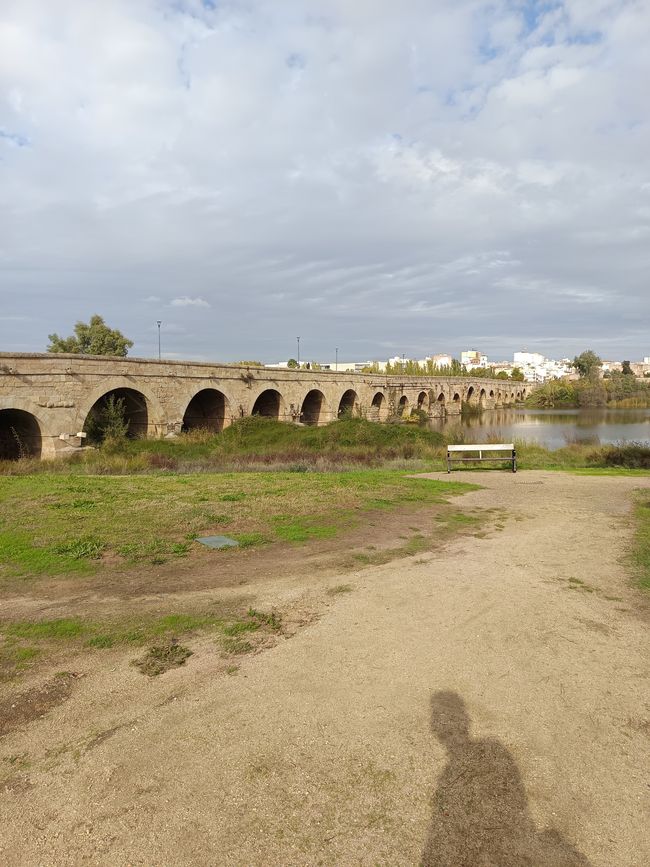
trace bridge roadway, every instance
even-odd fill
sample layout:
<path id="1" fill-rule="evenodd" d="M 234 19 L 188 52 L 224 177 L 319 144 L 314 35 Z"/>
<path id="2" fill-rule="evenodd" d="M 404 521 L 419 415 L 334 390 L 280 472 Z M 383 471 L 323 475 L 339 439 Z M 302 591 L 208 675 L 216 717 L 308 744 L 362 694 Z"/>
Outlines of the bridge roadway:
<path id="1" fill-rule="evenodd" d="M 260 368 L 243 365 L 60 354 L 0 353 L 0 458 L 16 458 L 26 454 L 49 458 L 83 443 L 78 435 L 112 395 L 124 400 L 130 435 L 161 437 L 204 426 L 218 432 L 238 418 L 255 414 L 303 424 L 324 424 L 347 412 L 381 422 L 420 409 L 433 418 L 460 413 L 463 404 L 493 408 L 512 405 L 526 397 L 531 385 L 498 379 L 392 376 L 343 372 Z"/>

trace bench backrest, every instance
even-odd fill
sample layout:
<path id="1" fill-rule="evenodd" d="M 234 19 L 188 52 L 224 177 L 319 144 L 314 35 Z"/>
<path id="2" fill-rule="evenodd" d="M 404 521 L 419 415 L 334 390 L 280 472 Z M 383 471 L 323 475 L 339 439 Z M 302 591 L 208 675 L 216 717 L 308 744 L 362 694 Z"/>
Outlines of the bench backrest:
<path id="1" fill-rule="evenodd" d="M 480 451 L 496 451 L 509 450 L 511 451 L 515 449 L 514 443 L 498 444 L 488 443 L 490 444 L 474 444 L 452 445 L 447 445 L 447 452 Z"/>

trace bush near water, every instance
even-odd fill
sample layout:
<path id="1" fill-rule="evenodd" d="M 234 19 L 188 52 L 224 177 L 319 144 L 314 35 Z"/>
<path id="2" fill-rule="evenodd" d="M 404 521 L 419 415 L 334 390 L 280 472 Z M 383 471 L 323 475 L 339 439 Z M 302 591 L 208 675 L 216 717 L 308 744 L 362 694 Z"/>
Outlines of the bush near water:
<path id="1" fill-rule="evenodd" d="M 608 378 L 588 377 L 576 381 L 562 380 L 550 380 L 539 387 L 526 399 L 526 406 L 535 408 L 580 407 L 644 408 L 650 406 L 650 383 L 632 376 L 613 372 Z"/>
<path id="2" fill-rule="evenodd" d="M 417 470 L 440 470 L 445 468 L 446 443 L 474 442 L 475 433 L 460 426 L 442 433 L 417 424 L 381 424 L 363 419 L 347 418 L 319 427 L 306 427 L 255 416 L 238 420 L 220 434 L 198 429 L 171 439 L 132 439 L 111 437 L 96 449 L 85 449 L 75 454 L 50 461 L 27 458 L 16 461 L 0 462 L 0 474 L 11 475 L 43 473 L 99 475 L 277 470 L 297 472 L 312 471 L 324 472 L 387 466 Z M 650 466 L 650 448 L 639 442 L 599 448 L 593 444 L 571 443 L 560 449 L 550 450 L 534 442 L 517 442 L 517 449 L 521 468 L 619 467 L 644 470 Z M 499 441 L 498 435 L 491 440 Z"/>

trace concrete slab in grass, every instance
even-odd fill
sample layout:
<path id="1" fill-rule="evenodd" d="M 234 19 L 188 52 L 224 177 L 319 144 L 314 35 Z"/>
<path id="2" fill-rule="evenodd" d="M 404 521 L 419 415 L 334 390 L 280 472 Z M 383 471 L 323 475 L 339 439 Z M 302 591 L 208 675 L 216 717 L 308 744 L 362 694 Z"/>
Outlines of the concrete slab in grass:
<path id="1" fill-rule="evenodd" d="M 217 535 L 215 536 L 200 537 L 196 539 L 196 541 L 208 547 L 216 549 L 228 547 L 235 547 L 239 546 L 239 542 L 226 536 Z"/>

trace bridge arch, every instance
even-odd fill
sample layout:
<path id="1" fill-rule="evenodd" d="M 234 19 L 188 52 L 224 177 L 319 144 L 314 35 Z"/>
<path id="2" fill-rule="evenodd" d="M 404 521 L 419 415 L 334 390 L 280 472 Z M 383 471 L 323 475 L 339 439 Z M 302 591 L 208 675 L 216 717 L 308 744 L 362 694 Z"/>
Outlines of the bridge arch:
<path id="1" fill-rule="evenodd" d="M 41 457 L 43 449 L 43 442 L 42 427 L 36 415 L 23 409 L 15 408 L 0 409 L 0 460 L 17 460 L 24 457 Z"/>
<path id="2" fill-rule="evenodd" d="M 352 389 L 348 389 L 343 394 L 340 399 L 337 413 L 337 417 L 348 416 L 356 417 L 359 413 L 359 398 L 357 392 Z"/>
<path id="3" fill-rule="evenodd" d="M 472 405 L 476 402 L 475 393 L 475 389 L 473 385 L 470 385 L 466 393 L 466 403 Z"/>
<path id="4" fill-rule="evenodd" d="M 421 391 L 418 395 L 417 400 L 417 409 L 421 411 L 427 411 L 430 406 L 430 397 L 429 393 L 425 391 Z"/>
<path id="5" fill-rule="evenodd" d="M 328 408 L 326 399 L 324 393 L 318 389 L 311 389 L 305 396 L 302 402 L 300 412 L 300 421 L 306 425 L 319 425 L 324 423 L 328 420 Z"/>
<path id="6" fill-rule="evenodd" d="M 479 395 L 478 404 L 481 408 L 485 407 L 487 396 L 486 391 L 483 387 L 480 391 Z"/>
<path id="7" fill-rule="evenodd" d="M 142 428 L 142 424 L 145 416 L 140 410 L 140 418 L 135 421 L 138 428 L 138 436 L 144 436 L 161 432 L 166 415 L 163 411 L 159 402 L 147 389 L 142 388 L 136 377 L 129 377 L 117 376 L 115 377 L 107 377 L 101 384 L 91 391 L 89 396 L 82 405 L 76 417 L 75 432 L 85 429 L 90 414 L 103 399 L 107 399 L 111 393 L 122 392 L 132 392 L 137 395 L 141 410 L 143 403 L 146 411 L 146 420 Z M 127 406 L 127 417 L 130 412 Z M 134 435 L 133 431 L 130 435 Z"/>
<path id="8" fill-rule="evenodd" d="M 402 395 L 398 401 L 397 410 L 397 415 L 400 417 L 404 417 L 408 414 L 407 410 L 408 410 L 409 403 L 408 399 L 406 395 Z"/>
<path id="9" fill-rule="evenodd" d="M 223 392 L 214 388 L 204 388 L 195 393 L 188 403 L 183 416 L 182 429 L 186 431 L 203 428 L 215 432 L 220 432 L 231 423 L 231 413 L 230 402 Z"/>
<path id="10" fill-rule="evenodd" d="M 383 392 L 379 391 L 375 393 L 372 399 L 369 416 L 370 420 L 383 422 L 388 418 L 388 404 L 385 396 Z"/>
<path id="11" fill-rule="evenodd" d="M 145 395 L 138 390 L 131 388 L 117 388 L 112 389 L 100 396 L 90 408 L 83 423 L 83 430 L 87 433 L 89 442 L 98 442 L 103 438 L 101 425 L 104 416 L 113 401 L 120 401 L 123 405 L 123 418 L 127 425 L 126 436 L 130 439 L 137 439 L 146 437 L 149 431 L 149 408 Z"/>
<path id="12" fill-rule="evenodd" d="M 279 391 L 275 389 L 266 389 L 259 394 L 254 403 L 251 411 L 251 415 L 257 415 L 278 420 L 284 415 L 285 407 L 285 403 L 283 398 Z"/>

